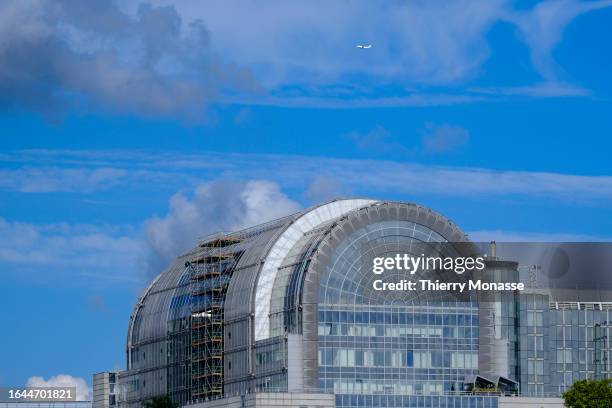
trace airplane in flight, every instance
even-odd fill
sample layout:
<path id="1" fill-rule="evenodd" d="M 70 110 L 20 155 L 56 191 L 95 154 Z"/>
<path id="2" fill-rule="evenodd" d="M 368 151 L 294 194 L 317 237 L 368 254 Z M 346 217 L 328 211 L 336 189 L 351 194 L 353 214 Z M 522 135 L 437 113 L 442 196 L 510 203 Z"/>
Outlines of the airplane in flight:
<path id="1" fill-rule="evenodd" d="M 360 44 L 356 45 L 357 48 L 364 49 L 368 49 L 372 48 L 372 45 L 370 44 L 367 45 Z"/>

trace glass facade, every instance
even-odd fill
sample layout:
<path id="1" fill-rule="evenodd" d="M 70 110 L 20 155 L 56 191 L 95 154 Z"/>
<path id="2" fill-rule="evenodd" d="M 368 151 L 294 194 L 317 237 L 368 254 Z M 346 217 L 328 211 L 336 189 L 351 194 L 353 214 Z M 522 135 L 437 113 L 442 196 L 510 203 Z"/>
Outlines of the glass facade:
<path id="1" fill-rule="evenodd" d="M 610 328 L 608 323 L 612 317 L 612 304 L 603 302 L 553 302 L 545 292 L 539 294 L 525 294 L 520 297 L 520 311 L 521 321 L 520 325 L 521 393 L 532 396 L 541 396 L 560 395 L 576 381 L 586 379 L 611 378 L 609 359 L 612 348 L 609 340 Z"/>
<path id="2" fill-rule="evenodd" d="M 498 407 L 498 395 L 558 396 L 578 379 L 610 377 L 612 303 L 562 303 L 553 301 L 547 292 L 532 288 L 522 294 L 497 292 L 476 298 L 474 293 L 463 297 L 444 291 L 375 290 L 374 281 L 397 282 L 426 278 L 398 267 L 385 268 L 383 276 L 372 272 L 373 259 L 400 255 L 444 257 L 460 257 L 470 241 L 453 223 L 435 212 L 413 204 L 342 199 L 258 227 L 202 241 L 155 280 L 135 307 L 128 336 L 128 370 L 119 374 L 121 408 L 135 406 L 152 395 L 167 394 L 180 404 L 216 397 L 264 391 L 317 391 L 336 394 L 336 407 Z M 487 259 L 487 273 L 500 281 L 518 280 L 517 263 Z M 207 269 L 198 275 L 194 263 L 205 265 Z M 214 381 L 199 381 L 214 376 Z"/>
<path id="3" fill-rule="evenodd" d="M 427 408 L 498 408 L 499 404 L 498 397 L 490 396 L 418 396 L 396 395 L 341 395 L 336 395 L 336 408 L 365 407 L 404 407 Z"/>
<path id="4" fill-rule="evenodd" d="M 337 406 L 370 406 L 399 407 L 411 403 L 421 406 L 469 406 L 470 402 L 461 405 L 461 398 L 447 399 L 433 396 L 463 393 L 465 379 L 478 373 L 479 316 L 477 302 L 440 298 L 419 299 L 406 292 L 396 294 L 385 291 L 373 291 L 371 259 L 376 256 L 388 256 L 397 253 L 409 253 L 416 256 L 437 254 L 427 243 L 446 241 L 441 235 L 422 225 L 407 221 L 382 221 L 369 224 L 354 230 L 336 247 L 321 282 L 318 312 L 318 353 L 320 389 L 338 395 Z M 404 271 L 394 270 L 385 272 L 384 280 L 393 281 L 412 278 Z M 476 406 L 495 406 L 489 400 L 481 399 Z"/>
<path id="5" fill-rule="evenodd" d="M 319 311 L 319 363 L 320 389 L 341 394 L 357 394 L 439 395 L 446 393 L 463 391 L 463 379 L 478 372 L 478 311 L 476 305 L 464 304 L 453 304 L 448 301 L 447 306 L 431 305 L 387 309 L 364 306 L 350 311 L 328 306 Z"/>

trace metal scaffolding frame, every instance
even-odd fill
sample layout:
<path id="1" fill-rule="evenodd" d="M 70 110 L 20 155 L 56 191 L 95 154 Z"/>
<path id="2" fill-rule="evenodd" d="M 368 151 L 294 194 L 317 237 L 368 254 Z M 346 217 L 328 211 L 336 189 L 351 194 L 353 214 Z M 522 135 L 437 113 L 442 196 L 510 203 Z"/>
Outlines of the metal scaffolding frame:
<path id="1" fill-rule="evenodd" d="M 192 400 L 223 396 L 224 367 L 223 354 L 224 348 L 223 343 L 224 307 L 225 297 L 232 273 L 242 252 L 233 246 L 243 240 L 235 235 L 220 235 L 213 239 L 199 244 L 203 251 L 200 255 L 196 255 L 187 265 L 190 269 L 190 292 L 192 297 L 191 318 L 191 396 Z"/>

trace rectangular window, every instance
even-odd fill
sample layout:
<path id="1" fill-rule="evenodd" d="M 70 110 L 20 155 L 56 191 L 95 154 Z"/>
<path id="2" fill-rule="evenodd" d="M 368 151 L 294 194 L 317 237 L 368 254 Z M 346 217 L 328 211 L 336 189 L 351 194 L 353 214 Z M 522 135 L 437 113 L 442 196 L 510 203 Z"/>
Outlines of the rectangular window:
<path id="1" fill-rule="evenodd" d="M 538 351 L 543 351 L 543 336 L 536 336 L 535 339 L 535 349 Z"/>
<path id="2" fill-rule="evenodd" d="M 564 354 L 563 350 L 557 350 L 557 363 L 559 364 L 563 364 L 564 362 Z"/>
<path id="3" fill-rule="evenodd" d="M 414 367 L 417 368 L 430 368 L 431 366 L 431 354 L 428 352 L 424 352 L 420 351 L 418 352 L 414 352 Z"/>
<path id="4" fill-rule="evenodd" d="M 451 367 L 454 368 L 461 368 L 461 369 L 465 368 L 465 357 L 464 353 L 460 352 L 453 352 L 451 356 Z"/>
<path id="5" fill-rule="evenodd" d="M 542 376 L 544 371 L 544 364 L 543 360 L 536 360 L 535 362 L 536 374 L 540 376 Z"/>
<path id="6" fill-rule="evenodd" d="M 407 351 L 406 354 L 406 366 L 409 367 L 413 367 L 414 365 L 414 358 L 413 351 Z"/>
<path id="7" fill-rule="evenodd" d="M 355 365 L 358 366 L 363 366 L 364 364 L 364 352 L 361 350 L 356 350 L 355 353 Z"/>
<path id="8" fill-rule="evenodd" d="M 350 350 L 346 350 L 347 352 L 347 359 L 346 366 L 350 367 L 354 367 L 355 365 L 355 350 L 351 349 Z"/>
<path id="9" fill-rule="evenodd" d="M 364 353 L 364 366 L 365 366 L 369 367 L 374 366 L 374 359 L 373 352 L 370 350 L 365 350 Z"/>
<path id="10" fill-rule="evenodd" d="M 392 366 L 395 367 L 402 367 L 404 366 L 403 361 L 404 363 L 403 353 L 400 351 L 396 351 L 392 352 Z"/>

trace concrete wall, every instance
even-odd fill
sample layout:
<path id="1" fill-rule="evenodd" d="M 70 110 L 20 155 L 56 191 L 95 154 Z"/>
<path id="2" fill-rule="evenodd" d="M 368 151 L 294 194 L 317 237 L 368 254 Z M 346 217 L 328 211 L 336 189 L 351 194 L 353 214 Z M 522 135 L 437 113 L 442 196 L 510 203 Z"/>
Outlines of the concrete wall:
<path id="1" fill-rule="evenodd" d="M 563 400 L 560 398 L 541 398 L 519 397 L 501 397 L 499 400 L 499 408 L 564 408 Z"/>
<path id="2" fill-rule="evenodd" d="M 103 372 L 94 374 L 93 379 L 93 385 L 92 389 L 93 399 L 93 408 L 109 408 L 109 372 Z"/>
<path id="3" fill-rule="evenodd" d="M 298 408 L 335 408 L 335 397 L 333 394 L 313 393 L 297 393 L 265 393 L 249 394 L 242 396 L 232 397 L 190 405 L 187 408 L 271 408 L 275 407 Z"/>

